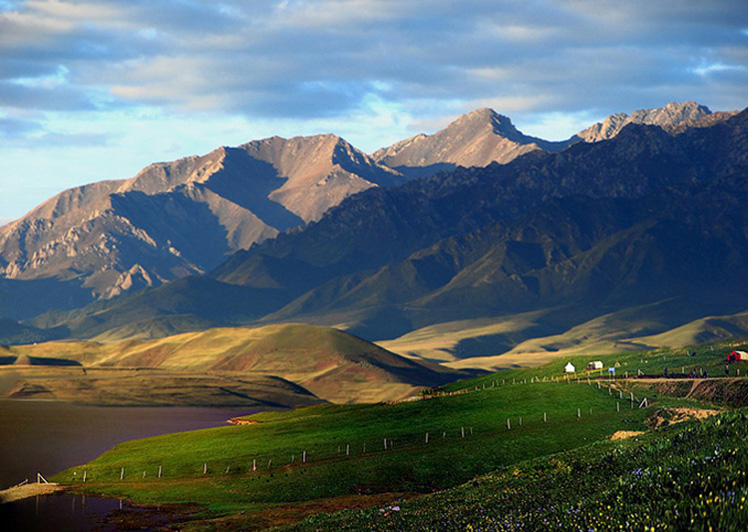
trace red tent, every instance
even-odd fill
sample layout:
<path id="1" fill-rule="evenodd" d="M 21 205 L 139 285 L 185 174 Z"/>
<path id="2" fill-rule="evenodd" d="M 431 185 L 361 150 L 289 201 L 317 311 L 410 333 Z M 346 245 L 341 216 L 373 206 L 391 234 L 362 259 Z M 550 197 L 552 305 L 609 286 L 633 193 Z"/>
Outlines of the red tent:
<path id="1" fill-rule="evenodd" d="M 735 350 L 728 355 L 727 360 L 729 362 L 744 361 L 748 360 L 748 352 Z"/>

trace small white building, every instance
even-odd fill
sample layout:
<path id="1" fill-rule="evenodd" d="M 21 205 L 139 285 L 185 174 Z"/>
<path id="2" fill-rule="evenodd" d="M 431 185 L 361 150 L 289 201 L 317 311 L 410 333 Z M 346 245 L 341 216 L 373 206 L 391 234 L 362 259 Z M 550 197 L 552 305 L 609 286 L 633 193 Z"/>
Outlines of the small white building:
<path id="1" fill-rule="evenodd" d="M 564 369 L 564 372 L 567 373 L 575 373 L 576 371 L 575 366 L 570 362 L 569 362 L 565 365 Z"/>
<path id="2" fill-rule="evenodd" d="M 601 361 L 592 361 L 588 363 L 587 368 L 589 370 L 598 370 L 603 369 L 603 362 Z"/>

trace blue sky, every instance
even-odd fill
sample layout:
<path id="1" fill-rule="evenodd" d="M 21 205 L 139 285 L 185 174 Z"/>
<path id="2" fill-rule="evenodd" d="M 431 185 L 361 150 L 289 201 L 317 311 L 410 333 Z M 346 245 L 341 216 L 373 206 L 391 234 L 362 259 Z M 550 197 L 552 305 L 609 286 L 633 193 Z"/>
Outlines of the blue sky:
<path id="1" fill-rule="evenodd" d="M 660 106 L 672 101 L 695 100 L 717 111 L 748 107 L 748 3 L 743 0 L 557 0 L 285 0 L 211 1 L 189 0 L 0 0 L 0 223 L 19 216 L 61 190 L 97 180 L 129 178 L 151 162 L 170 160 L 273 135 L 289 136 L 334 132 L 368 153 L 419 132 L 433 133 L 458 115 L 481 106 L 511 117 L 521 131 L 552 140 L 562 139 L 610 114 Z"/>

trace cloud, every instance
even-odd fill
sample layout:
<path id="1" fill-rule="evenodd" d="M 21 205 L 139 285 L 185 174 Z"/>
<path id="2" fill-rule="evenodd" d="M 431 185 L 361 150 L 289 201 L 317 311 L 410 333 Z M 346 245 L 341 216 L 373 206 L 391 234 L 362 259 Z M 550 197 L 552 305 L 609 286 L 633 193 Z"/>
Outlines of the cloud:
<path id="1" fill-rule="evenodd" d="M 30 0 L 25 2 L 3 2 L 0 11 L 0 83 L 19 78 L 41 80 L 63 68 L 69 73 L 53 99 L 43 89 L 7 97 L 1 108 L 73 109 L 101 105 L 101 93 L 111 95 L 110 105 L 151 105 L 180 111 L 209 110 L 260 117 L 342 117 L 360 108 L 368 97 L 403 103 L 464 101 L 464 111 L 482 101 L 510 102 L 509 110 L 577 112 L 584 109 L 622 110 L 686 96 L 708 100 L 713 89 L 703 78 L 746 66 L 745 58 L 728 57 L 733 49 L 745 50 L 748 9 L 743 1 L 681 2 L 562 0 L 557 1 L 425 0 L 286 0 L 274 2 L 176 0 L 160 2 Z M 388 92 L 376 89 L 381 83 L 392 88 Z M 745 83 L 740 75 L 729 82 Z"/>
<path id="2" fill-rule="evenodd" d="M 716 110 L 745 108 L 748 83 L 748 5 L 742 0 L 659 2 L 648 0 L 283 0 L 0 0 L 0 158 L 5 164 L 0 173 L 24 182 L 27 150 L 35 149 L 35 175 L 60 176 L 56 158 L 65 153 L 75 181 L 128 176 L 134 165 L 278 133 L 286 136 L 330 131 L 343 135 L 360 147 L 370 151 L 420 131 L 431 133 L 459 114 L 486 105 L 508 115 L 525 133 L 558 138 L 571 136 L 584 120 L 596 121 L 612 113 L 660 106 L 670 101 L 696 100 Z M 230 133 L 222 127 L 233 123 Z"/>
<path id="3" fill-rule="evenodd" d="M 42 127 L 37 123 L 31 120 L 26 120 L 15 118 L 9 118 L 0 116 L 0 137 L 5 137 L 16 138 L 38 130 Z"/>

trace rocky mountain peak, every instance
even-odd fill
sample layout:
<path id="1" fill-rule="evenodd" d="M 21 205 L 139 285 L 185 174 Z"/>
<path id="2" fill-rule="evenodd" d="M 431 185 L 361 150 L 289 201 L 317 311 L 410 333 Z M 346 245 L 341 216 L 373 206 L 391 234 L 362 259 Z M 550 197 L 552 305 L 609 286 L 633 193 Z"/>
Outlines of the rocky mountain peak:
<path id="1" fill-rule="evenodd" d="M 576 137 L 586 142 L 595 142 L 609 139 L 615 136 L 627 125 L 631 123 L 659 126 L 667 131 L 671 131 L 685 124 L 689 124 L 699 121 L 712 114 L 708 107 L 699 104 L 693 101 L 689 101 L 682 103 L 672 102 L 660 108 L 636 110 L 629 115 L 625 113 L 618 113 L 610 116 L 601 123 L 597 123 L 578 133 Z"/>
<path id="2" fill-rule="evenodd" d="M 446 131 L 453 130 L 458 130 L 462 128 L 468 128 L 474 130 L 487 129 L 498 135 L 511 139 L 517 139 L 523 135 L 516 129 L 509 117 L 500 114 L 490 108 L 481 108 L 465 114 L 461 116 L 447 126 Z"/>
<path id="3" fill-rule="evenodd" d="M 420 134 L 375 152 L 372 156 L 378 162 L 407 173 L 426 175 L 429 171 L 454 168 L 456 166 L 486 166 L 493 162 L 506 163 L 527 152 L 539 149 L 558 151 L 568 146 L 566 142 L 558 143 L 546 141 L 525 135 L 517 130 L 510 119 L 489 108 L 481 108 L 460 116 L 441 130 L 431 135 Z"/>

